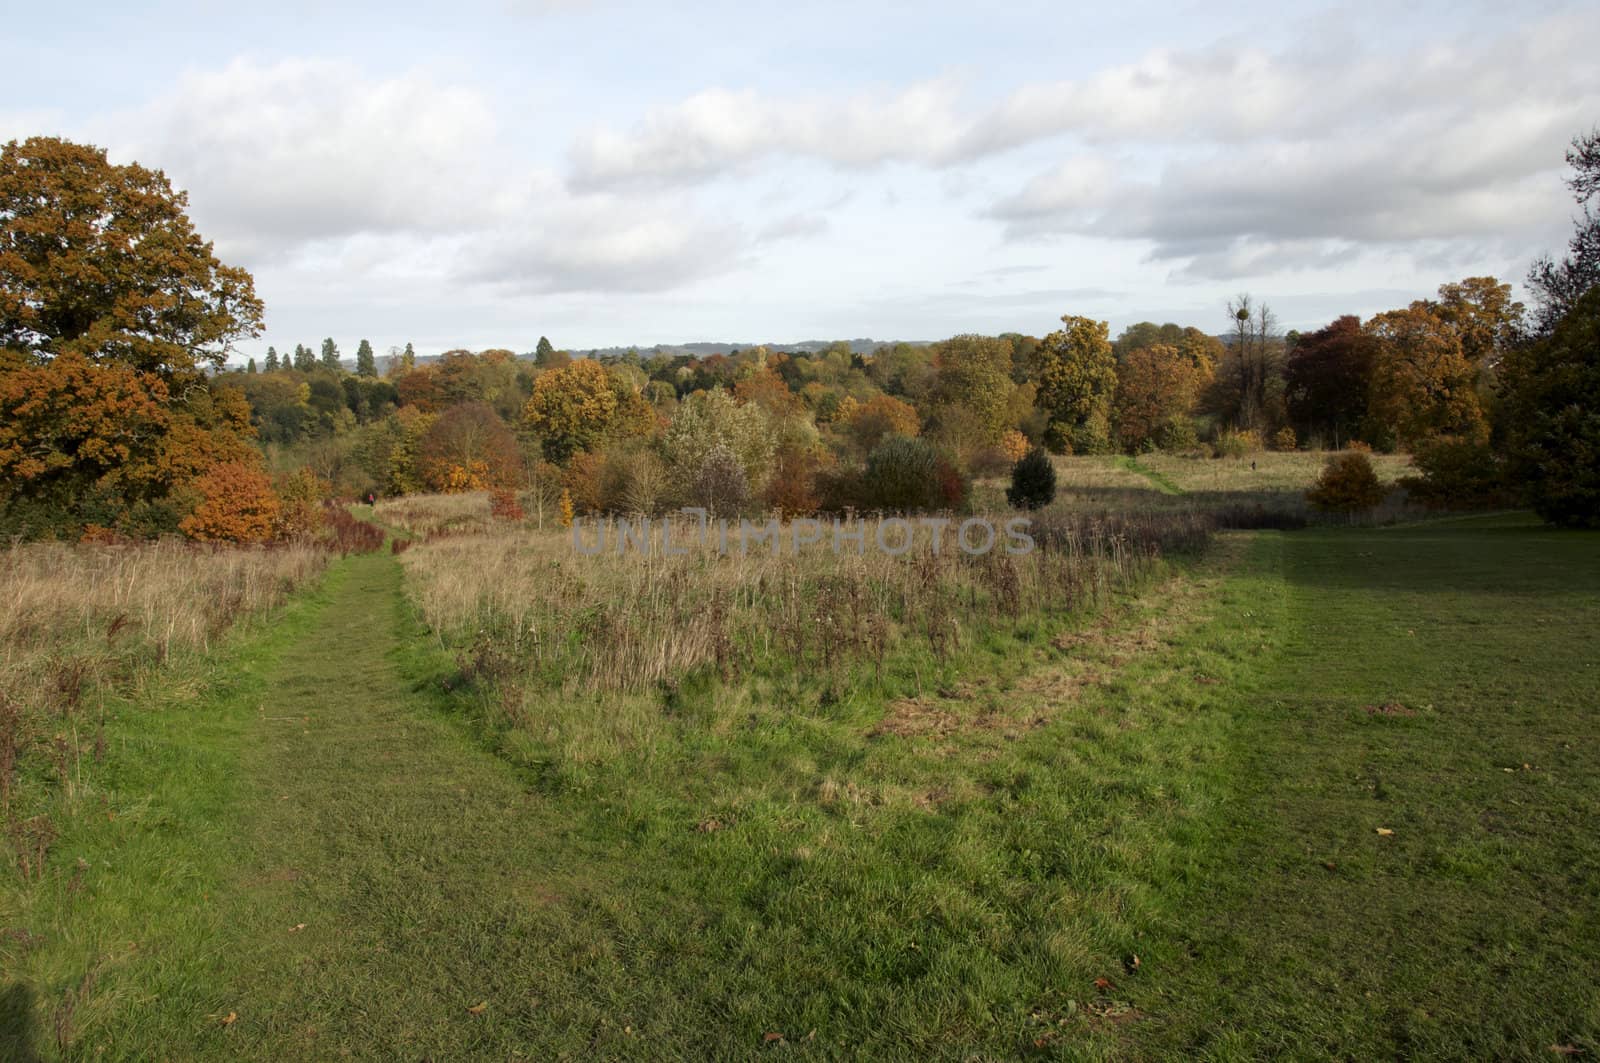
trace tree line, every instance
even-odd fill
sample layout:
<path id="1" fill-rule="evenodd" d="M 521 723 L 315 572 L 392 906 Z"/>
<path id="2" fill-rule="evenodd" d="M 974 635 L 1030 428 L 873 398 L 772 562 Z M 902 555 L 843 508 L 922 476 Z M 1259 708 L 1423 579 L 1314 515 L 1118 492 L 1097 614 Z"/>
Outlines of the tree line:
<path id="1" fill-rule="evenodd" d="M 692 503 L 719 512 L 962 509 L 975 479 L 1006 475 L 1030 451 L 1085 454 L 1158 449 L 1227 458 L 1263 447 L 1408 449 L 1424 472 L 1416 490 L 1439 505 L 1501 504 L 1514 493 L 1557 521 L 1593 521 L 1600 437 L 1595 343 L 1595 134 L 1574 141 L 1572 187 L 1584 212 L 1567 256 L 1534 263 L 1531 313 L 1493 276 L 1441 284 L 1436 296 L 1362 320 L 1347 315 L 1309 332 L 1282 331 L 1268 305 L 1246 294 L 1231 301 L 1210 330 L 1143 321 L 1112 337 L 1106 322 L 1067 313 L 1048 334 L 959 335 L 933 344 L 889 344 L 863 355 L 841 342 L 815 353 L 782 354 L 758 347 L 726 355 L 575 357 L 541 337 L 532 352 L 452 350 L 425 362 L 408 343 L 382 366 L 364 338 L 348 368 L 332 338 L 232 370 L 225 363 L 236 342 L 260 335 L 263 309 L 247 273 L 219 262 L 188 220 L 185 200 L 158 171 L 109 164 L 102 150 L 44 137 L 5 145 L 0 170 L 0 530 L 13 535 L 152 534 L 181 529 L 198 538 L 266 538 L 285 533 L 289 498 L 489 489 L 560 515 L 589 511 L 652 512 Z M 211 518 L 229 497 L 259 500 L 244 534 Z"/>

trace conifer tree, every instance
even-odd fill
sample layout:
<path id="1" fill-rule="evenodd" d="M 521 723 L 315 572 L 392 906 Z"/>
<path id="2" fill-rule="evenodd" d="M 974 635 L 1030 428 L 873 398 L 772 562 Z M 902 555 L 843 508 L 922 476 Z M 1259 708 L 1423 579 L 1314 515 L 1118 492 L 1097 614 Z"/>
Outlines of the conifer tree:
<path id="1" fill-rule="evenodd" d="M 356 356 L 356 374 L 363 377 L 376 377 L 377 373 L 374 353 L 371 344 L 367 339 L 363 338 L 359 344 Z"/>
<path id="2" fill-rule="evenodd" d="M 322 367 L 337 373 L 341 371 L 341 365 L 338 347 L 330 336 L 324 339 L 321 349 L 321 356 L 320 360 Z"/>
<path id="3" fill-rule="evenodd" d="M 265 364 L 265 372 L 276 372 L 279 368 L 279 360 L 275 347 L 269 346 L 266 357 Z"/>

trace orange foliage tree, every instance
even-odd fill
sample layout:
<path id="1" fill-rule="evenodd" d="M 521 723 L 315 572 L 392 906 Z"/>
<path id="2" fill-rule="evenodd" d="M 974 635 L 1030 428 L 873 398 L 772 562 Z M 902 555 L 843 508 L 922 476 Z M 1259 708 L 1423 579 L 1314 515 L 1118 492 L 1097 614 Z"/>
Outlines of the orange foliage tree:
<path id="1" fill-rule="evenodd" d="M 864 451 L 871 451 L 885 436 L 894 435 L 910 437 L 918 436 L 921 427 L 919 415 L 912 404 L 883 393 L 877 393 L 864 403 L 851 403 L 848 412 L 848 425 L 852 435 Z"/>
<path id="2" fill-rule="evenodd" d="M 268 476 L 257 467 L 241 462 L 227 462 L 215 466 L 195 483 L 201 499 L 194 511 L 180 522 L 180 530 L 194 540 L 257 543 L 269 541 L 276 536 L 281 505 Z"/>
<path id="3" fill-rule="evenodd" d="M 433 490 L 455 492 L 512 486 L 518 481 L 521 470 L 521 455 L 514 436 L 489 406 L 480 402 L 453 407 L 443 413 L 422 438 L 419 448 L 418 461 L 423 480 Z"/>
<path id="4" fill-rule="evenodd" d="M 1128 352 L 1116 369 L 1117 381 L 1113 406 L 1113 423 L 1121 447 L 1136 451 L 1163 443 L 1163 430 L 1180 423 L 1191 411 L 1205 380 L 1192 359 L 1173 345 L 1157 344 Z"/>
<path id="5" fill-rule="evenodd" d="M 223 365 L 235 339 L 259 334 L 262 307 L 248 272 L 221 264 L 186 216 L 186 198 L 160 173 L 135 164 L 111 165 L 102 149 L 38 137 L 0 147 L 0 351 L 0 530 L 30 535 L 55 534 L 90 523 L 148 532 L 175 527 L 188 486 L 210 467 L 249 457 L 250 412 L 240 392 L 205 372 Z"/>

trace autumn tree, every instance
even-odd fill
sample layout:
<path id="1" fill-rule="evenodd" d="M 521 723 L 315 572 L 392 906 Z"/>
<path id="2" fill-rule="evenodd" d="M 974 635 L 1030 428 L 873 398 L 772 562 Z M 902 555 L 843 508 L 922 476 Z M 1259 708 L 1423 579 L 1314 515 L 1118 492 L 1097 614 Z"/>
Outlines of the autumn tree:
<path id="1" fill-rule="evenodd" d="M 1290 420 L 1302 438 L 1322 437 L 1336 447 L 1355 436 L 1367 412 L 1372 380 L 1376 344 L 1375 337 L 1363 329 L 1359 317 L 1346 315 L 1315 331 L 1298 335 L 1288 351 L 1285 369 L 1287 407 Z"/>
<path id="2" fill-rule="evenodd" d="M 1195 434 L 1189 416 L 1206 378 L 1192 360 L 1175 346 L 1158 344 L 1129 351 L 1116 368 L 1117 380 L 1113 410 L 1113 422 L 1120 445 L 1130 451 L 1176 446 L 1192 442 Z"/>
<path id="3" fill-rule="evenodd" d="M 422 437 L 418 451 L 418 468 L 425 485 L 436 491 L 465 491 L 514 486 L 520 479 L 521 459 L 514 436 L 489 406 L 481 403 L 454 406 L 444 412 Z"/>
<path id="4" fill-rule="evenodd" d="M 885 436 L 896 435 L 910 437 L 918 436 L 920 429 L 920 419 L 916 408 L 910 404 L 887 394 L 877 393 L 863 403 L 856 403 L 852 400 L 846 424 L 852 437 L 863 453 L 871 451 Z"/>
<path id="5" fill-rule="evenodd" d="M 1465 357 L 1479 368 L 1492 369 L 1504 354 L 1520 342 L 1524 331 L 1526 311 L 1523 304 L 1512 297 L 1512 286 L 1489 275 L 1441 285 L 1438 290 L 1438 301 L 1420 304 L 1433 311 L 1438 318 L 1455 331 L 1460 339 Z"/>
<path id="6" fill-rule="evenodd" d="M 161 173 L 134 164 L 111 165 L 102 150 L 53 138 L 33 138 L 0 148 L 0 430 L 0 500 L 5 526 L 28 535 L 59 532 L 88 519 L 139 533 L 173 529 L 181 515 L 177 491 L 214 464 L 247 455 L 253 430 L 236 375 L 208 376 L 225 365 L 235 340 L 259 334 L 262 309 L 248 272 L 218 262 L 185 213 L 186 199 Z"/>
<path id="7" fill-rule="evenodd" d="M 1046 443 L 1058 452 L 1099 453 L 1109 446 L 1112 403 L 1117 383 L 1116 363 L 1108 337 L 1108 323 L 1074 315 L 1065 315 L 1060 319 L 1065 327 L 1048 334 L 1039 343 L 1036 353 L 1038 388 L 1036 402 L 1046 416 Z"/>
<path id="8" fill-rule="evenodd" d="M 372 378 L 377 376 L 375 356 L 373 349 L 369 341 L 364 338 L 359 342 L 356 358 L 356 372 L 358 376 Z"/>
<path id="9" fill-rule="evenodd" d="M 273 539 L 278 529 L 280 503 L 269 478 L 254 462 L 237 461 L 218 464 L 196 482 L 201 501 L 191 514 L 183 519 L 179 526 L 183 533 L 196 540 L 247 543 L 262 543 Z"/>
<path id="10" fill-rule="evenodd" d="M 170 380 L 195 381 L 203 368 L 222 368 L 235 340 L 258 334 L 263 309 L 248 272 L 220 263 L 186 217 L 187 195 L 173 189 L 164 174 L 135 164 L 111 165 L 103 150 L 54 138 L 36 137 L 0 148 L 0 346 L 28 353 L 35 361 L 75 353 L 97 364 L 115 362 Z"/>
<path id="11" fill-rule="evenodd" d="M 1416 304 L 1409 308 L 1378 314 L 1364 328 L 1375 342 L 1368 429 L 1363 432 L 1371 442 L 1413 447 L 1437 435 L 1482 439 L 1487 427 L 1477 390 L 1477 367 L 1466 357 L 1459 334 L 1434 311 Z"/>
<path id="12" fill-rule="evenodd" d="M 575 453 L 589 449 L 606 436 L 618 405 L 618 396 L 605 369 L 592 359 L 580 359 L 563 368 L 542 374 L 535 382 L 532 395 L 523 408 L 522 423 L 538 440 L 546 457 L 563 464 Z"/>

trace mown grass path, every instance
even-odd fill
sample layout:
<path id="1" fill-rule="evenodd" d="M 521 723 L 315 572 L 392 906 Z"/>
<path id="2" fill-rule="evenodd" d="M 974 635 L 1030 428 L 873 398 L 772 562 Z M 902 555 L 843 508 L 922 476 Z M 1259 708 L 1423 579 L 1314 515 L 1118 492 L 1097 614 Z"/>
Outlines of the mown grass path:
<path id="1" fill-rule="evenodd" d="M 444 692 L 453 668 L 414 625 L 397 562 L 385 554 L 346 559 L 263 635 L 218 657 L 202 690 L 187 680 L 115 722 L 106 769 L 52 854 L 52 874 L 0 926 L 26 928 L 43 944 L 3 949 L 0 1058 L 215 1059 L 742 1058 L 769 1051 L 823 1058 L 1553 1058 L 1551 1048 L 1600 1051 L 1600 564 L 1600 539 L 1502 518 L 1389 529 L 1332 529 L 1231 539 L 1179 595 L 1155 587 L 1118 624 L 996 649 L 1012 668 L 931 706 L 952 717 L 948 735 L 873 734 L 798 702 L 721 735 L 685 715 L 651 767 L 598 768 L 595 785 L 559 784 L 503 755 L 469 720 L 471 699 Z M 1022 709 L 1036 725 L 1014 732 L 999 725 Z"/>

